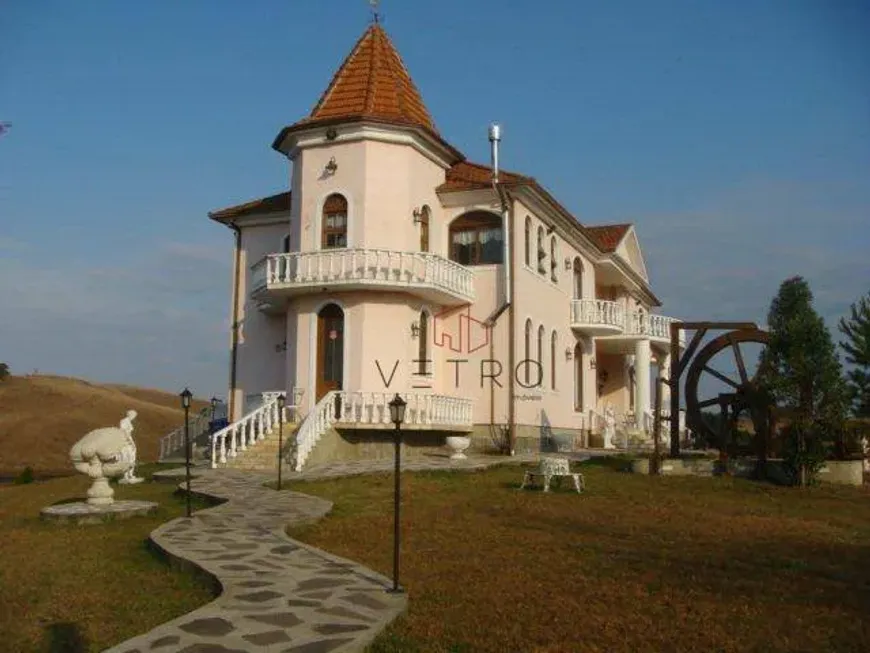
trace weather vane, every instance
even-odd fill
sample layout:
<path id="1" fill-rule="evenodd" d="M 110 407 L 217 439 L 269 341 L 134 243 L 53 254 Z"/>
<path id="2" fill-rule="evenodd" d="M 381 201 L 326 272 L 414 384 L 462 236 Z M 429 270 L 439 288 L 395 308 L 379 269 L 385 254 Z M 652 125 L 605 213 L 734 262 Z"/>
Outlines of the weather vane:
<path id="1" fill-rule="evenodd" d="M 375 23 L 379 23 L 379 14 L 378 10 L 379 4 L 379 0 L 369 0 L 369 4 L 371 8 L 372 12 L 373 20 Z"/>

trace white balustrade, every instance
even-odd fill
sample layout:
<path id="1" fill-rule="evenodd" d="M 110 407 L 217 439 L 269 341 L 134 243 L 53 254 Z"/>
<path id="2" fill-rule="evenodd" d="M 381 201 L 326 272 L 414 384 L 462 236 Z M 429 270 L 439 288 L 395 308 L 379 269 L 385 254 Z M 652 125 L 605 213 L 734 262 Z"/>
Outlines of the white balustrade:
<path id="1" fill-rule="evenodd" d="M 326 431 L 334 424 L 373 425 L 387 425 L 391 423 L 389 405 L 396 393 L 386 392 L 343 391 L 331 391 L 324 396 L 304 420 L 297 434 L 297 451 L 295 469 L 300 471 L 313 448 Z M 410 428 L 417 426 L 457 427 L 468 428 L 473 424 L 473 405 L 470 399 L 444 395 L 421 393 L 406 393 L 401 396 L 406 402 L 404 426 Z"/>
<path id="2" fill-rule="evenodd" d="M 251 267 L 251 289 L 256 290 L 263 287 L 316 285 L 323 284 L 355 284 L 425 286 L 439 289 L 468 300 L 474 300 L 474 274 L 470 269 L 439 255 L 426 252 L 406 252 L 382 249 L 334 249 L 269 255 Z"/>
<path id="3" fill-rule="evenodd" d="M 213 434 L 211 442 L 211 467 L 215 468 L 219 464 L 225 464 L 228 457 L 233 458 L 265 438 L 267 433 L 271 432 L 279 422 L 279 409 L 276 394 L 260 406 L 237 421 L 220 430 Z M 285 406 L 285 411 L 295 411 L 295 406 Z"/>
<path id="4" fill-rule="evenodd" d="M 185 439 L 185 426 L 182 425 L 161 438 L 159 448 L 159 460 L 163 460 L 184 447 Z M 212 418 L 213 412 L 211 407 L 207 406 L 199 411 L 189 422 L 189 437 L 193 440 L 197 439 L 207 431 Z M 226 413 L 226 404 L 218 404 L 214 412 L 214 419 L 225 417 Z"/>
<path id="5" fill-rule="evenodd" d="M 571 325 L 587 325 L 592 326 L 603 325 L 610 326 L 620 329 L 624 329 L 624 313 L 622 305 L 614 301 L 594 299 L 571 300 Z"/>

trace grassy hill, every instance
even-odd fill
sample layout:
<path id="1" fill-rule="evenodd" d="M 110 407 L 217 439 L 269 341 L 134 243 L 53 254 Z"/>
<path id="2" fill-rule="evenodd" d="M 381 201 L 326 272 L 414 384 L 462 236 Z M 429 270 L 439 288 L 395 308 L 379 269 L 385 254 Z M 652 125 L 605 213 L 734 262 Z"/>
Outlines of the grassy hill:
<path id="1" fill-rule="evenodd" d="M 138 411 L 133 434 L 137 444 L 139 460 L 145 462 L 157 460 L 160 438 L 183 423 L 183 412 L 178 395 L 164 391 L 121 385 L 99 384 L 73 378 L 44 375 L 11 376 L 0 383 L 0 476 L 14 476 L 29 465 L 37 475 L 76 473 L 69 462 L 69 451 L 72 445 L 92 429 L 117 425 L 129 408 Z M 194 399 L 191 414 L 207 405 L 206 401 Z"/>

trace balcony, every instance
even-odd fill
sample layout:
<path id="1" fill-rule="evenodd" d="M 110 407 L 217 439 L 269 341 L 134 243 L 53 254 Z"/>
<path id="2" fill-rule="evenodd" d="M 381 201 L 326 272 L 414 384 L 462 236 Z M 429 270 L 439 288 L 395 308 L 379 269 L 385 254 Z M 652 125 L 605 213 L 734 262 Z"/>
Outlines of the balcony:
<path id="1" fill-rule="evenodd" d="M 623 305 L 617 302 L 604 300 L 573 300 L 571 307 L 571 328 L 583 335 L 600 337 L 599 342 L 605 346 L 604 350 L 619 353 L 629 352 L 635 341 L 648 338 L 654 345 L 670 346 L 670 323 L 681 321 L 675 318 L 644 312 L 632 312 L 626 315 Z M 680 331 L 680 346 L 685 347 L 685 333 Z"/>
<path id="2" fill-rule="evenodd" d="M 474 272 L 459 264 L 436 254 L 424 252 L 407 252 L 379 249 L 335 249 L 316 251 L 269 255 L 251 267 L 251 296 L 266 310 L 277 300 L 324 290 L 343 291 L 373 290 L 403 292 L 442 306 L 457 306 L 474 302 Z"/>
<path id="3" fill-rule="evenodd" d="M 572 300 L 571 305 L 571 328 L 581 332 L 585 335 L 602 336 L 618 335 L 623 333 L 625 327 L 624 310 L 622 305 L 614 301 L 582 299 L 584 300 Z"/>

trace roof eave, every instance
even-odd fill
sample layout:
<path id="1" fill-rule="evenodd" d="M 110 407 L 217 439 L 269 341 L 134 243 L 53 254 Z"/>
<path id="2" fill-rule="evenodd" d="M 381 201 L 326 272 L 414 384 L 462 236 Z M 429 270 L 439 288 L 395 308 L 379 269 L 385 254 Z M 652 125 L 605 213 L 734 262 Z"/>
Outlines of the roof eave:
<path id="1" fill-rule="evenodd" d="M 451 165 L 458 163 L 465 160 L 465 155 L 449 143 L 433 130 L 423 125 L 367 116 L 346 116 L 324 119 L 306 120 L 284 127 L 273 141 L 272 148 L 277 151 L 287 156 L 292 148 L 285 147 L 288 137 L 300 133 L 304 133 L 336 125 L 367 123 L 387 126 L 414 131 L 444 150 Z"/>

